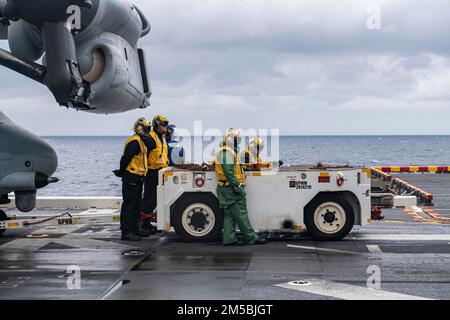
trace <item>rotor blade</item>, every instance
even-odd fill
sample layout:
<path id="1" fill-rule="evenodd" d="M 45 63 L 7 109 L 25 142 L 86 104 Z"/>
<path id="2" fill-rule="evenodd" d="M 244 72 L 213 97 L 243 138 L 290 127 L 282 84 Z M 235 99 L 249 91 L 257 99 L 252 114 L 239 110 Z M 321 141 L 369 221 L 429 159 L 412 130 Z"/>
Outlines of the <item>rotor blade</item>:
<path id="1" fill-rule="evenodd" d="M 11 53 L 0 48 L 0 65 L 2 65 L 27 77 L 32 79 L 43 84 L 47 69 L 43 66 L 28 60 L 18 58 Z"/>
<path id="2" fill-rule="evenodd" d="M 142 28 L 141 37 L 143 37 L 147 35 L 151 30 L 151 26 L 148 20 L 142 11 L 136 6 L 134 6 L 140 17 L 142 22 Z"/>

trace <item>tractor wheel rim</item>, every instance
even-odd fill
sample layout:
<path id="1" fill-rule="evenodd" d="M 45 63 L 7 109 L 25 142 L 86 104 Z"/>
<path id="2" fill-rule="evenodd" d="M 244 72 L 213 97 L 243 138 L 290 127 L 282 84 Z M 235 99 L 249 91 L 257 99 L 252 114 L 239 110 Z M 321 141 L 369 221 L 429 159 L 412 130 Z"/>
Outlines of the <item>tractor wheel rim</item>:
<path id="1" fill-rule="evenodd" d="M 207 235 L 213 230 L 215 223 L 215 218 L 214 211 L 208 206 L 204 204 L 193 204 L 184 210 L 182 217 L 182 224 L 185 231 L 192 236 L 197 237 L 202 237 Z"/>
<path id="2" fill-rule="evenodd" d="M 315 211 L 314 214 L 314 222 L 316 227 L 322 232 L 326 234 L 334 234 L 338 232 L 344 228 L 346 221 L 346 215 L 345 211 L 343 207 L 337 203 L 333 202 L 322 203 Z"/>

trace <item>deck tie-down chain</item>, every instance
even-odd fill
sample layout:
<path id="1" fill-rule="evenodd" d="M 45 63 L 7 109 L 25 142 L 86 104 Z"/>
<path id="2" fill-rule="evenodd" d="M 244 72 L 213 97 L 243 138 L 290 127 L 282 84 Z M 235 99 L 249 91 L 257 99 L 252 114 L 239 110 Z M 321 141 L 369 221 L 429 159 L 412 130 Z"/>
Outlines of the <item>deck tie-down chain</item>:
<path id="1" fill-rule="evenodd" d="M 57 216 L 52 217 L 42 220 L 34 222 L 24 222 L 23 225 L 26 226 L 32 226 L 42 224 L 52 220 L 58 219 L 63 217 L 67 215 L 70 218 L 72 218 L 72 215 L 68 212 L 65 213 Z"/>

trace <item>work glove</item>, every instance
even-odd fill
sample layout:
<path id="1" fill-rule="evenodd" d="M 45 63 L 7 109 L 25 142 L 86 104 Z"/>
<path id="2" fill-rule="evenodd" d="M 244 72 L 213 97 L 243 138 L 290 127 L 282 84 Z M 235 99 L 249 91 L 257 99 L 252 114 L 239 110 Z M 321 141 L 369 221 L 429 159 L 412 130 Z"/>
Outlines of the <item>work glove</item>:
<path id="1" fill-rule="evenodd" d="M 240 185 L 234 185 L 232 188 L 234 193 L 237 195 L 245 195 L 245 192 L 242 186 Z"/>
<path id="2" fill-rule="evenodd" d="M 114 172 L 113 170 L 114 175 L 119 178 L 122 178 L 123 176 L 123 171 L 119 170 L 115 170 Z"/>
<path id="3" fill-rule="evenodd" d="M 283 166 L 284 162 L 280 160 L 278 161 L 276 161 L 272 163 L 273 165 L 273 167 L 279 167 Z"/>

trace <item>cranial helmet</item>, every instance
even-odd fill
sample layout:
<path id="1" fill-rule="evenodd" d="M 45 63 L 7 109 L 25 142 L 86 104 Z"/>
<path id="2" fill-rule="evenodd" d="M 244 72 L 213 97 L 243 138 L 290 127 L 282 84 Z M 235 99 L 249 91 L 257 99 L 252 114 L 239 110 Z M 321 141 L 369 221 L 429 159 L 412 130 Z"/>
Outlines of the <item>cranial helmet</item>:
<path id="1" fill-rule="evenodd" d="M 150 129 L 151 125 L 148 121 L 147 119 L 142 117 L 137 120 L 134 125 L 133 130 L 135 133 L 141 135 L 145 133 L 145 131 Z"/>
<path id="2" fill-rule="evenodd" d="M 260 137 L 256 137 L 252 139 L 251 139 L 249 143 L 249 147 L 250 149 L 258 152 L 258 153 L 262 151 L 264 148 L 265 147 L 263 139 Z"/>
<path id="3" fill-rule="evenodd" d="M 155 129 L 156 129 L 160 127 L 168 127 L 169 123 L 168 119 L 163 115 L 158 115 L 153 119 L 152 124 Z"/>
<path id="4" fill-rule="evenodd" d="M 235 129 L 231 128 L 232 129 L 228 129 L 224 138 L 224 143 L 230 146 L 232 146 L 236 147 L 240 146 L 242 139 L 239 131 Z"/>

